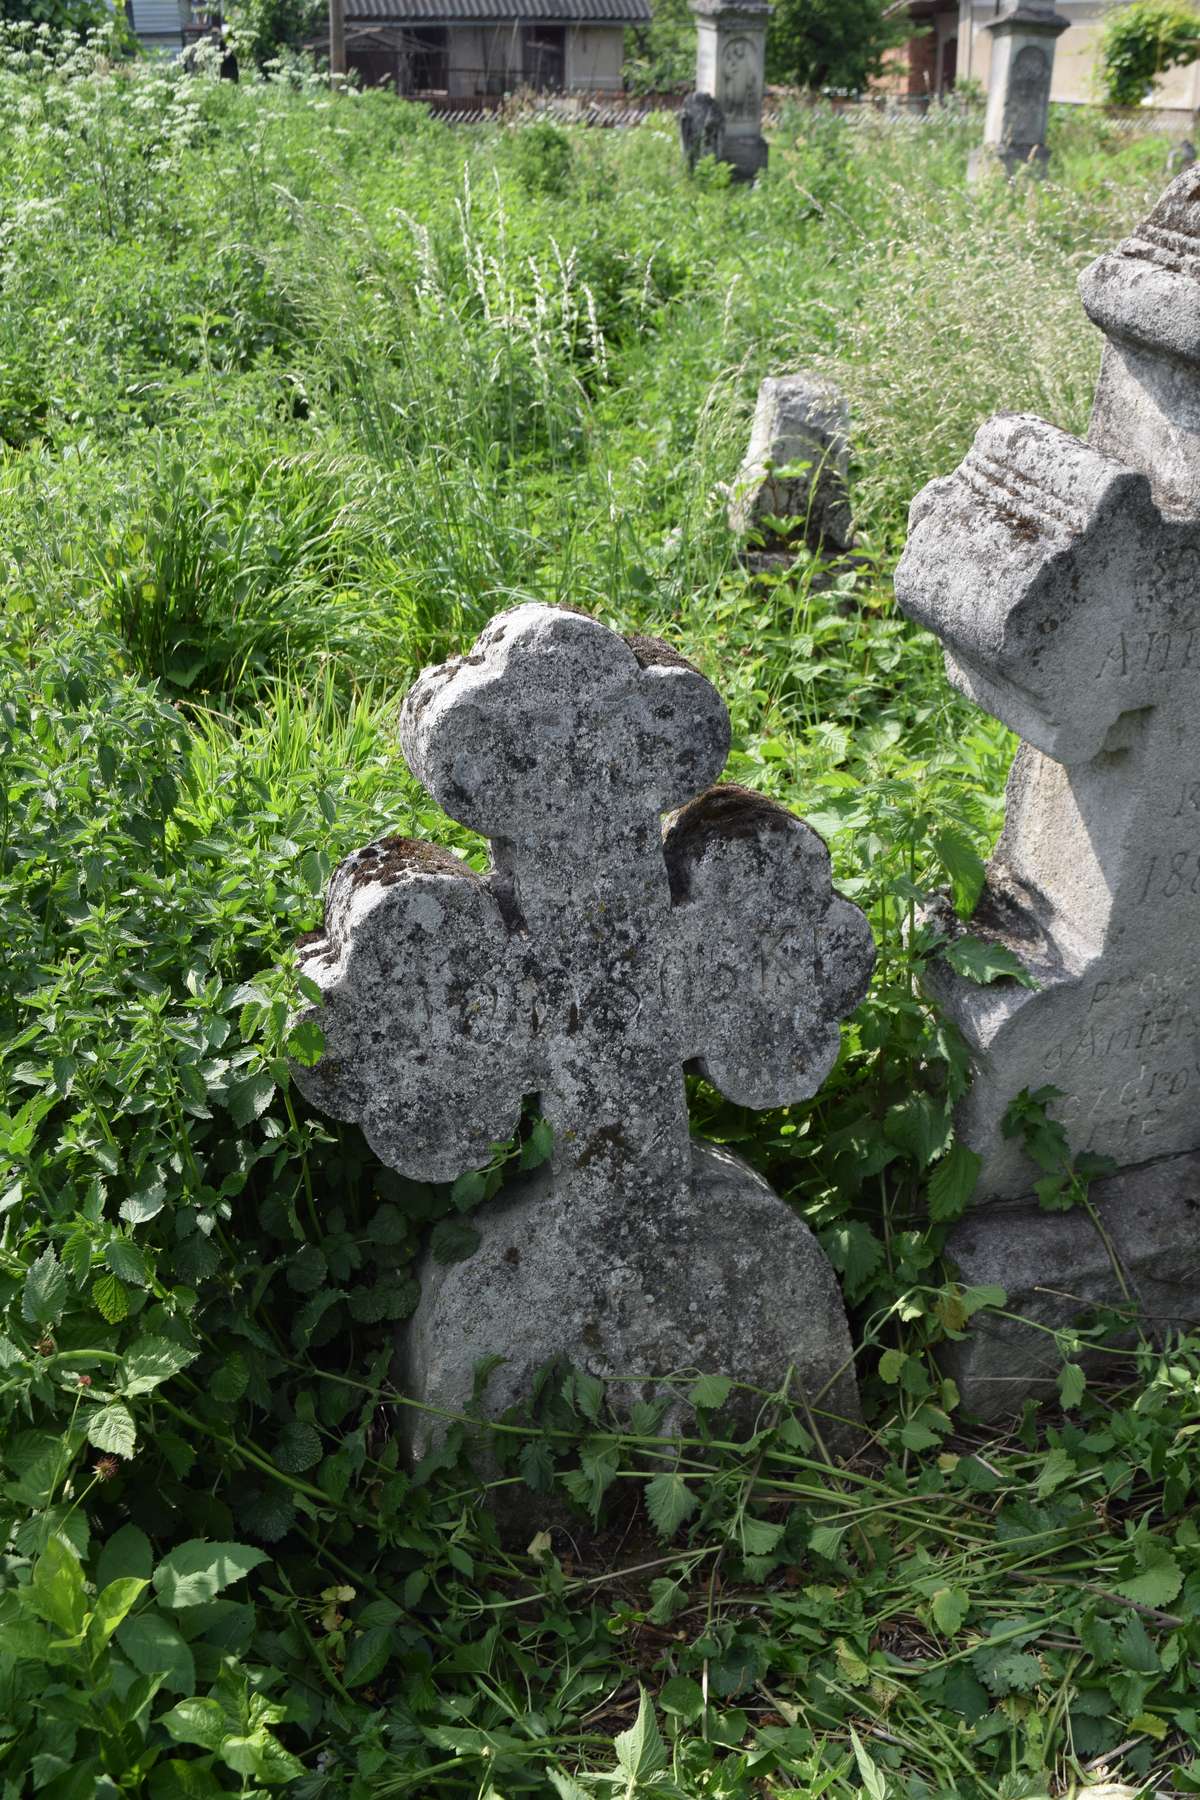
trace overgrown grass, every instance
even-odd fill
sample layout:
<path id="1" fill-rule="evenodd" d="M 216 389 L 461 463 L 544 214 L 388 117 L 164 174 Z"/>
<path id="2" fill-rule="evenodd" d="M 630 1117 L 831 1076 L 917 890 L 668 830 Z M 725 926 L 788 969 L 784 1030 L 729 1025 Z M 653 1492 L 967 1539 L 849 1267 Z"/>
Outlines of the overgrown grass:
<path id="1" fill-rule="evenodd" d="M 1163 144 L 1064 117 L 1050 182 L 964 188 L 971 122 L 948 110 L 897 123 L 794 109 L 754 190 L 682 176 L 670 121 L 623 132 L 443 128 L 384 93 L 331 98 L 303 76 L 235 87 L 31 43 L 0 56 L 0 510 L 3 967 L 0 971 L 0 1780 L 9 1796 L 400 1795 L 811 1795 L 1022 1800 L 1113 1778 L 1195 1792 L 1200 1568 L 1191 1445 L 1200 1408 L 1198 1347 L 1105 1351 L 1107 1318 L 1062 1336 L 1061 1402 L 999 1439 L 971 1427 L 934 1354 L 999 1292 L 964 1293 L 940 1258 L 960 1197 L 943 1181 L 963 1058 L 921 995 L 917 901 L 942 883 L 968 908 L 999 821 L 1008 739 L 946 689 L 936 648 L 893 616 L 888 577 L 913 491 L 954 463 L 989 410 L 1028 407 L 1080 429 L 1098 356 L 1073 292 L 1078 266 L 1129 228 L 1161 183 Z M 553 1535 L 502 1547 L 461 1427 L 417 1470 L 399 1466 L 390 1335 L 414 1305 L 413 1257 L 430 1230 L 451 1255 L 472 1241 L 454 1192 L 399 1180 L 290 1090 L 285 1055 L 293 938 L 314 924 L 336 859 L 388 829 L 483 847 L 436 813 L 399 760 L 395 709 L 416 668 L 466 644 L 495 609 L 527 596 L 584 605 L 618 628 L 662 631 L 716 679 L 734 714 L 733 776 L 782 797 L 830 835 L 839 884 L 870 910 L 882 955 L 836 1072 L 813 1103 L 760 1117 L 694 1088 L 695 1119 L 758 1164 L 818 1231 L 850 1301 L 873 1442 L 849 1470 L 823 1457 L 819 1420 L 768 1394 L 748 1444 L 722 1437 L 723 1383 L 701 1379 L 690 1440 L 613 1428 L 598 1383 L 563 1375 L 503 1434 L 491 1479 L 543 1494 Z M 760 376 L 798 365 L 828 369 L 852 396 L 863 570 L 828 587 L 814 565 L 752 583 L 736 565 L 723 514 Z M 498 1151 L 495 1178 L 538 1153 L 529 1134 Z M 1090 1346 L 1110 1377 L 1087 1381 L 1078 1355 Z"/>

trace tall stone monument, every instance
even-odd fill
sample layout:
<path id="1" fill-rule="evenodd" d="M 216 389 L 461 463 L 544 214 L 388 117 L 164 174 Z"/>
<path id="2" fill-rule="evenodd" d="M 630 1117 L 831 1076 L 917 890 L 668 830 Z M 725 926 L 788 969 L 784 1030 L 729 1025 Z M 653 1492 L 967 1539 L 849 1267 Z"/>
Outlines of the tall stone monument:
<path id="1" fill-rule="evenodd" d="M 984 25 L 993 38 L 983 143 L 969 158 L 968 180 L 977 180 L 987 167 L 999 161 L 1010 175 L 1019 166 L 1041 173 L 1049 156 L 1045 144 L 1056 39 L 1071 22 L 1055 10 L 1051 0 L 1018 0 L 1004 12 Z"/>
<path id="2" fill-rule="evenodd" d="M 619 1383 L 613 1396 L 626 1407 L 690 1371 L 721 1372 L 771 1391 L 793 1368 L 796 1391 L 847 1419 L 858 1412 L 849 1339 L 836 1281 L 805 1224 L 741 1161 L 689 1137 L 683 1070 L 692 1066 L 739 1104 L 765 1109 L 813 1095 L 838 1055 L 839 1024 L 865 992 L 875 953 L 864 915 L 833 892 L 825 843 L 791 812 L 737 786 L 713 786 L 730 748 L 729 716 L 714 687 L 669 647 L 651 638 L 623 639 L 578 611 L 527 604 L 496 616 L 468 655 L 423 673 L 405 701 L 400 736 L 409 765 L 449 813 L 491 840 L 492 864 L 485 876 L 433 844 L 389 838 L 348 858 L 330 882 L 323 930 L 302 945 L 301 968 L 322 990 L 323 1057 L 295 1078 L 316 1106 L 360 1125 L 380 1161 L 412 1178 L 444 1182 L 488 1162 L 492 1144 L 517 1130 L 523 1097 L 534 1092 L 555 1133 L 550 1164 L 473 1215 L 481 1243 L 465 1262 L 425 1261 L 420 1303 L 402 1344 L 403 1381 L 411 1399 L 454 1413 L 471 1405 L 475 1369 L 498 1356 L 485 1396 L 492 1416 L 523 1399 L 538 1368 L 559 1357 Z M 422 1449 L 441 1421 L 411 1412 L 412 1445 Z"/>
<path id="3" fill-rule="evenodd" d="M 1053 1323 L 1071 1315 L 1070 1295 L 1091 1303 L 1139 1301 L 1150 1320 L 1200 1320 L 1200 708 L 1200 168 L 1176 178 L 1144 223 L 1079 278 L 1084 309 L 1106 338 L 1087 443 L 1029 415 L 1001 415 L 984 424 L 959 470 L 918 494 L 895 587 L 902 609 L 942 639 L 950 681 L 1023 738 L 1009 780 L 1005 826 L 969 931 L 1014 949 L 1038 985 L 972 985 L 940 966 L 933 987 L 972 1048 L 976 1073 L 959 1121 L 962 1135 L 984 1158 L 975 1208 L 951 1247 L 968 1277 L 1006 1286 L 1011 1308 Z M 1110 1158 L 1119 1171 L 1093 1190 L 1107 1245 L 1082 1210 L 1050 1218 L 1026 1200 L 1039 1173 L 1001 1121 L 1019 1090 L 1060 1089 L 1051 1109 L 1074 1149 Z M 978 1334 L 959 1360 L 971 1405 L 998 1413 L 1056 1365 L 1052 1339 L 1003 1333 L 999 1352 Z"/>
<path id="4" fill-rule="evenodd" d="M 760 128 L 765 80 L 765 38 L 771 8 L 766 0 L 689 0 L 697 21 L 696 93 L 713 97 L 721 111 L 721 160 L 730 164 L 739 178 L 750 180 L 767 164 L 768 148 Z"/>

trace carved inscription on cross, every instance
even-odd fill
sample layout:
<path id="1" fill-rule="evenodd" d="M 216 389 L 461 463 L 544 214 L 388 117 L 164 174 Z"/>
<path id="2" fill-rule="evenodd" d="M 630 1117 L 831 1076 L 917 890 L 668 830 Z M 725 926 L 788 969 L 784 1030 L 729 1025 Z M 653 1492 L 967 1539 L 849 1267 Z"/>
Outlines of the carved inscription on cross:
<path id="1" fill-rule="evenodd" d="M 863 914 L 832 891 L 824 842 L 790 812 L 739 788 L 708 789 L 728 754 L 726 707 L 706 679 L 660 642 L 622 639 L 581 613 L 528 604 L 496 617 L 468 656 L 423 674 L 405 703 L 400 733 L 409 764 L 451 815 L 491 839 L 493 867 L 485 877 L 430 844 L 388 839 L 348 858 L 331 880 L 324 931 L 302 949 L 302 969 L 322 987 L 323 1059 L 296 1077 L 311 1100 L 338 1117 L 358 1121 L 383 1162 L 415 1178 L 444 1180 L 487 1161 L 490 1146 L 516 1129 L 523 1096 L 536 1091 L 555 1130 L 554 1166 L 583 1204 L 610 1209 L 688 1177 L 688 1134 L 682 1066 L 695 1058 L 709 1079 L 737 1102 L 763 1108 L 813 1094 L 838 1053 L 838 1022 L 863 994 L 875 953 Z M 661 814 L 682 806 L 663 839 Z"/>
<path id="2" fill-rule="evenodd" d="M 1015 948 L 1040 983 L 1035 991 L 1005 981 L 977 988 L 941 970 L 936 989 L 974 1048 L 977 1070 L 962 1122 L 964 1136 L 985 1156 L 982 1196 L 1027 1192 L 1034 1170 L 999 1130 L 1004 1108 L 1021 1088 L 1053 1084 L 1065 1093 L 1054 1108 L 1075 1150 L 1107 1154 L 1126 1166 L 1200 1146 L 1200 175 L 1191 170 L 1174 181 L 1145 224 L 1080 278 L 1084 305 L 1107 339 L 1087 445 L 1032 416 L 1000 415 L 983 426 L 960 469 L 918 494 L 895 587 L 902 609 L 942 638 L 950 681 L 1023 738 L 1010 776 L 1005 824 L 970 931 Z"/>

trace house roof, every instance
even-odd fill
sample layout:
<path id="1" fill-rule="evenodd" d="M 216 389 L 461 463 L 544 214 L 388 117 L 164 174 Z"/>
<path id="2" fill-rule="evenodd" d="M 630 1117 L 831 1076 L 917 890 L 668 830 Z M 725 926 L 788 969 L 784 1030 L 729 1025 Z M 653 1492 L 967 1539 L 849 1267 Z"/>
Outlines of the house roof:
<path id="1" fill-rule="evenodd" d="M 644 23 L 652 19 L 650 0 L 345 0 L 346 20 L 368 20 L 392 25 L 427 24 L 450 24 L 464 22 L 504 22 L 614 24 Z"/>

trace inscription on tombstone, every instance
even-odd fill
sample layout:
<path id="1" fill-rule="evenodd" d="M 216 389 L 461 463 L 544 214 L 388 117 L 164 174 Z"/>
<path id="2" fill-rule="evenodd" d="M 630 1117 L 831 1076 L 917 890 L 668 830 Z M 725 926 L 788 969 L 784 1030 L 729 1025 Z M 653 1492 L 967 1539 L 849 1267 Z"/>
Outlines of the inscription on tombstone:
<path id="1" fill-rule="evenodd" d="M 950 680 L 1023 738 L 1008 783 L 1006 822 L 970 931 L 1016 949 L 1038 986 L 971 986 L 942 967 L 934 987 L 970 1042 L 978 1066 L 960 1128 L 984 1159 L 979 1191 L 983 1202 L 1027 1194 L 1038 1172 L 1002 1126 L 1003 1112 L 1020 1089 L 1059 1088 L 1053 1108 L 1075 1152 L 1093 1151 L 1132 1172 L 1104 1185 L 1133 1284 L 1160 1279 L 1165 1207 L 1182 1246 L 1195 1235 L 1182 1198 L 1200 1199 L 1200 1028 L 1200 749 L 1195 702 L 1200 656 L 1200 172 L 1188 171 L 1174 182 L 1145 223 L 1080 277 L 1084 308 L 1107 337 L 1087 444 L 1031 416 L 1001 415 L 983 426 L 961 468 L 917 496 L 895 588 L 903 610 L 942 638 Z M 1010 1220 L 988 1238 L 981 1221 L 970 1228 L 974 1256 L 1002 1263 L 994 1245 L 1010 1237 L 1009 1271 L 1020 1269 L 1019 1226 Z M 1056 1287 L 1075 1292 L 1065 1263 L 1053 1275 Z M 1184 1309 L 1200 1318 L 1200 1277 Z M 1150 1187 L 1138 1166 L 1159 1163 Z"/>
<path id="2" fill-rule="evenodd" d="M 783 1104 L 814 1093 L 838 1054 L 838 1023 L 863 996 L 875 955 L 864 915 L 833 892 L 824 842 L 790 812 L 739 787 L 713 786 L 729 747 L 728 713 L 712 685 L 664 643 L 618 636 L 573 610 L 525 604 L 494 619 L 469 655 L 424 673 L 406 700 L 400 730 L 407 761 L 449 814 L 491 839 L 492 866 L 484 877 L 434 846 L 392 839 L 351 856 L 330 882 L 324 930 L 302 949 L 302 968 L 322 989 L 323 1058 L 296 1078 L 315 1105 L 360 1125 L 381 1160 L 414 1179 L 446 1180 L 487 1163 L 491 1145 L 517 1129 L 523 1097 L 534 1092 L 555 1133 L 549 1167 L 475 1214 L 481 1244 L 464 1263 L 425 1262 L 421 1300 L 402 1347 L 404 1382 L 413 1399 L 456 1412 L 470 1403 L 476 1366 L 503 1356 L 486 1392 L 492 1414 L 527 1396 L 535 1370 L 558 1357 L 626 1382 L 629 1402 L 655 1392 L 671 1373 L 709 1369 L 773 1388 L 791 1365 L 804 1392 L 846 1418 L 857 1414 L 848 1335 L 835 1280 L 805 1225 L 741 1162 L 690 1140 L 682 1068 L 692 1064 L 733 1100 L 757 1108 Z"/>
<path id="3" fill-rule="evenodd" d="M 1000 164 L 1011 174 L 1018 166 L 1040 172 L 1047 161 L 1046 136 L 1056 37 L 1068 28 L 1070 21 L 1056 11 L 1049 0 L 1017 0 L 1002 13 L 983 24 L 993 41 L 982 147 L 972 153 L 968 167 L 968 178 L 975 181 L 989 165 Z"/>
<path id="4" fill-rule="evenodd" d="M 689 0 L 697 22 L 696 94 L 712 96 L 721 110 L 723 126 L 719 155 L 741 179 L 752 179 L 767 162 L 767 146 L 760 129 L 765 76 L 765 35 L 771 9 L 765 0 Z"/>

